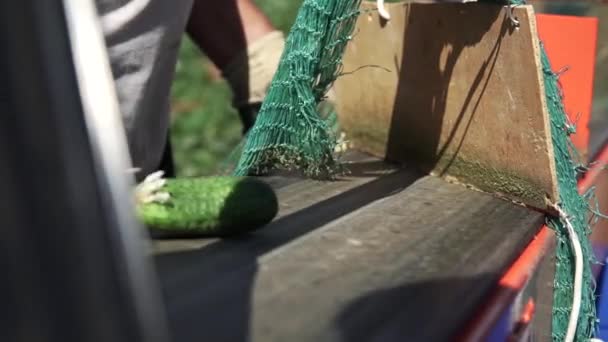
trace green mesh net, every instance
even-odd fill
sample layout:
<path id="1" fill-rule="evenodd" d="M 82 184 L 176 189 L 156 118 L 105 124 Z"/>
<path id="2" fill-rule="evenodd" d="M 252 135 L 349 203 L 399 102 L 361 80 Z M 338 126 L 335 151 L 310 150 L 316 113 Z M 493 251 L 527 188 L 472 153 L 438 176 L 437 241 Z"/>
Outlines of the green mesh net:
<path id="1" fill-rule="evenodd" d="M 249 134 L 236 170 L 235 175 L 257 174 L 273 168 L 297 169 L 312 177 L 331 175 L 339 168 L 333 154 L 336 139 L 325 118 L 317 112 L 318 106 L 326 92 L 340 72 L 341 58 L 355 25 L 361 0 L 305 0 L 290 33 L 282 59 L 255 125 Z M 577 188 L 577 174 L 582 168 L 569 137 L 574 131 L 567 119 L 559 86 L 558 76 L 552 69 L 546 52 L 541 45 L 541 55 L 547 102 L 550 116 L 559 192 L 559 206 L 567 215 L 582 244 L 584 261 L 581 307 L 575 341 L 584 341 L 593 336 L 597 322 L 595 307 L 595 286 L 590 265 L 595 261 L 589 241 L 590 227 L 588 218 L 590 194 L 580 195 Z M 572 308 L 574 276 L 574 255 L 564 218 L 548 217 L 548 225 L 555 231 L 557 238 L 552 337 L 556 341 L 564 341 Z M 479 0 L 487 3 L 522 5 L 526 1 L 516 0 Z"/>
<path id="2" fill-rule="evenodd" d="M 560 206 L 568 215 L 574 229 L 582 243 L 583 254 L 585 258 L 583 276 L 583 290 L 581 304 L 581 313 L 579 317 L 576 337 L 576 341 L 584 341 L 592 337 L 597 323 L 595 308 L 595 284 L 591 269 L 591 264 L 596 261 L 588 237 L 591 232 L 588 217 L 588 196 L 580 195 L 577 188 L 577 175 L 580 168 L 579 162 L 573 156 L 576 152 L 569 138 L 573 130 L 567 119 L 558 82 L 558 76 L 552 69 L 544 48 L 542 48 L 542 59 L 547 103 L 549 108 L 558 182 Z M 557 341 L 563 341 L 572 308 L 572 302 L 574 278 L 574 255 L 564 220 L 556 217 L 548 217 L 548 225 L 555 230 L 557 238 L 556 263 L 556 269 L 554 285 L 553 322 L 553 339 Z"/>
<path id="3" fill-rule="evenodd" d="M 302 5 L 286 42 L 285 50 L 255 124 L 250 131 L 234 174 L 243 176 L 262 173 L 272 168 L 297 169 L 312 177 L 323 177 L 333 175 L 339 167 L 333 156 L 336 138 L 327 119 L 318 114 L 318 106 L 340 71 L 342 55 L 355 25 L 358 16 L 361 0 L 305 0 Z"/>

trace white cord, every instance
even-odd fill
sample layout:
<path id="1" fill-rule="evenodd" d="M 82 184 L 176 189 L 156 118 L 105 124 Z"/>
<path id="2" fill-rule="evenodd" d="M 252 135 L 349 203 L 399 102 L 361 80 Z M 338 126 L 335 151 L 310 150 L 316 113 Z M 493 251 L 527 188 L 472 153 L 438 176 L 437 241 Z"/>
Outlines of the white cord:
<path id="1" fill-rule="evenodd" d="M 507 11 L 508 16 L 510 20 L 515 27 L 519 28 L 520 24 L 520 21 L 515 17 L 514 12 L 513 14 L 515 7 L 518 5 L 508 5 L 506 9 Z"/>
<path id="2" fill-rule="evenodd" d="M 574 284 L 572 308 L 570 315 L 569 322 L 565 339 L 564 342 L 573 342 L 577 328 L 580 311 L 582 296 L 583 265 L 583 255 L 580 241 L 566 213 L 558 206 L 554 205 L 553 207 L 559 212 L 561 218 L 566 224 L 571 243 L 575 256 L 575 265 Z"/>
<path id="3" fill-rule="evenodd" d="M 386 2 L 383 0 L 377 0 L 377 6 L 379 14 L 382 18 L 388 21 L 391 17 L 389 13 L 386 9 L 384 2 Z"/>

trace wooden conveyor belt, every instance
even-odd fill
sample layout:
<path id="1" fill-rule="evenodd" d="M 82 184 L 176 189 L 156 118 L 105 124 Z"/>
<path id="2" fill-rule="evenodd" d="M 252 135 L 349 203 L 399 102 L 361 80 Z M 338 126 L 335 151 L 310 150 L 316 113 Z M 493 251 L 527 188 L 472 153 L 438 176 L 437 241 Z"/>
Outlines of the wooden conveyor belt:
<path id="1" fill-rule="evenodd" d="M 155 258 L 160 275 L 172 332 L 176 341 L 403 341 L 445 341 L 460 329 L 479 307 L 504 272 L 543 224 L 543 215 L 496 198 L 405 169 L 397 169 L 372 158 L 354 156 L 350 176 L 334 182 L 322 182 L 275 176 L 267 179 L 277 190 L 281 205 L 280 216 L 264 229 L 250 236 L 233 240 L 162 240 L 154 242 Z"/>

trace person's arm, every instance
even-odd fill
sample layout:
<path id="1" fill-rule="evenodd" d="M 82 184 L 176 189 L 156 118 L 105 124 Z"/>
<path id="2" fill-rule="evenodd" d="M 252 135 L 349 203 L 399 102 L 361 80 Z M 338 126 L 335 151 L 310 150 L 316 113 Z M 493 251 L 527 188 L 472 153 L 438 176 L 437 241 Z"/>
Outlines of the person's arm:
<path id="1" fill-rule="evenodd" d="M 258 39 L 262 38 L 275 30 L 271 23 L 261 10 L 250 0 L 195 0 L 187 27 L 187 32 L 192 39 L 219 69 L 223 69 L 239 54 Z"/>
<path id="2" fill-rule="evenodd" d="M 278 66 L 284 47 L 285 40 L 282 32 L 276 30 L 261 10 L 256 7 L 252 0 L 195 0 L 187 27 L 187 31 L 191 38 L 221 71 L 224 78 L 228 81 L 233 93 L 233 104 L 238 109 L 245 132 L 253 125 L 262 101 Z"/>

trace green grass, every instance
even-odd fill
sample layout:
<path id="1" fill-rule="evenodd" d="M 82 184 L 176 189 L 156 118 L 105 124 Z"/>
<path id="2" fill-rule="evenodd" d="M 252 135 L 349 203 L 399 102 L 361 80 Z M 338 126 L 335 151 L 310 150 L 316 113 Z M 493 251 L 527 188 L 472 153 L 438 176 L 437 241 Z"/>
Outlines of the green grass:
<path id="1" fill-rule="evenodd" d="M 177 169 L 179 176 L 198 176 L 214 174 L 218 173 L 218 166 L 225 161 L 241 140 L 242 129 L 237 113 L 231 104 L 231 91 L 225 82 L 211 74 L 206 66 L 210 63 L 189 39 L 185 38 L 181 48 L 180 55 L 172 91 L 172 140 Z M 301 0 L 260 0 L 256 2 L 267 15 L 276 27 L 286 32 L 289 28 L 294 19 Z"/>
<path id="2" fill-rule="evenodd" d="M 185 39 L 182 45 L 175 79 L 172 90 L 172 140 L 176 165 L 180 176 L 195 176 L 212 174 L 216 172 L 216 166 L 240 140 L 241 128 L 236 112 L 231 106 L 231 93 L 226 83 L 221 80 L 214 80 L 205 67 L 208 62 L 191 42 Z"/>

